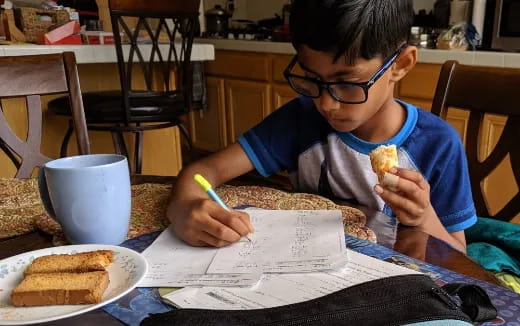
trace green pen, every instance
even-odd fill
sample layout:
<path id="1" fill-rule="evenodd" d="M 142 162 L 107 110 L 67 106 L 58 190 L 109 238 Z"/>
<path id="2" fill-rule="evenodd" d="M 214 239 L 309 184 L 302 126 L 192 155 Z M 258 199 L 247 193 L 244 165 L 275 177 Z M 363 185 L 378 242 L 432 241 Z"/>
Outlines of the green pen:
<path id="1" fill-rule="evenodd" d="M 194 179 L 196 182 L 201 188 L 204 191 L 208 194 L 210 198 L 222 207 L 228 211 L 230 211 L 230 210 L 213 189 L 211 185 L 203 176 L 199 174 L 195 174 Z M 252 240 L 249 233 L 245 236 L 249 241 L 253 241 Z"/>

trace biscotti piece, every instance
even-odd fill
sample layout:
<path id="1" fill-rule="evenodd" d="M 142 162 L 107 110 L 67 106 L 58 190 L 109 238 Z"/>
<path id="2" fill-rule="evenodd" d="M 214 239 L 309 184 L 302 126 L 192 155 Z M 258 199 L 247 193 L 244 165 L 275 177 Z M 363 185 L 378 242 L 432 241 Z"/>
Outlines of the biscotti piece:
<path id="1" fill-rule="evenodd" d="M 11 300 L 15 306 L 33 306 L 77 304 L 92 304 L 101 302 L 103 294 L 107 287 L 109 282 L 108 271 L 94 271 L 96 272 L 78 273 L 58 273 L 40 274 L 40 273 L 28 275 L 25 278 L 11 293 Z"/>
<path id="2" fill-rule="evenodd" d="M 43 256 L 35 259 L 27 268 L 24 273 L 26 275 L 37 273 L 58 273 L 98 271 L 104 271 L 107 266 L 110 265 L 113 259 L 113 251 L 109 250 L 100 250 L 96 251 L 86 252 L 75 254 L 64 254 Z"/>
<path id="3" fill-rule="evenodd" d="M 398 162 L 397 149 L 395 145 L 380 145 L 370 153 L 370 158 L 372 169 L 378 176 L 380 183 L 386 172 L 387 172 L 393 167 L 399 167 Z"/>

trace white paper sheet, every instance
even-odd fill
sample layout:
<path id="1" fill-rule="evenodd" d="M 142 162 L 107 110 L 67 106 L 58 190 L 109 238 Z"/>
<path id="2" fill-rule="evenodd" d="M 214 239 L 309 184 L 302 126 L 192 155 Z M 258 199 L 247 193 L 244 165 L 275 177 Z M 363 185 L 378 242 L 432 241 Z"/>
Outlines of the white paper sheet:
<path id="1" fill-rule="evenodd" d="M 341 211 L 335 210 L 248 210 L 254 230 L 251 242 L 239 242 L 218 250 L 208 270 L 209 273 L 268 273 L 309 272 L 336 268 L 346 263 L 344 232 Z"/>
<path id="2" fill-rule="evenodd" d="M 149 265 L 149 271 L 139 286 L 144 287 L 173 287 L 196 286 L 250 286 L 256 284 L 260 278 L 260 274 L 235 273 L 221 274 L 205 274 L 218 249 L 219 248 L 197 247 L 193 247 L 188 245 L 178 238 L 170 227 L 161 233 L 159 236 L 143 253 Z"/>
<path id="3" fill-rule="evenodd" d="M 215 287 L 193 288 L 185 288 L 168 294 L 163 297 L 166 301 L 180 308 L 219 309 L 252 309 L 273 307 L 311 300 L 354 285 L 369 281 L 391 276 L 411 274 L 420 274 L 419 272 L 376 259 L 347 249 L 349 258 L 346 267 L 339 271 L 332 271 L 317 273 L 291 274 L 268 274 L 264 275 L 258 285 L 252 288 L 219 288 Z"/>
<path id="4" fill-rule="evenodd" d="M 300 211 L 280 210 L 248 210 L 255 231 L 252 235 L 252 241 L 240 241 L 224 248 L 210 248 L 192 247 L 178 239 L 171 228 L 164 231 L 143 253 L 150 266 L 146 277 L 138 286 L 161 287 L 208 286 L 250 286 L 259 281 L 261 273 L 278 272 L 310 272 L 331 269 L 344 266 L 347 260 L 341 212 L 329 210 L 304 210 Z"/>

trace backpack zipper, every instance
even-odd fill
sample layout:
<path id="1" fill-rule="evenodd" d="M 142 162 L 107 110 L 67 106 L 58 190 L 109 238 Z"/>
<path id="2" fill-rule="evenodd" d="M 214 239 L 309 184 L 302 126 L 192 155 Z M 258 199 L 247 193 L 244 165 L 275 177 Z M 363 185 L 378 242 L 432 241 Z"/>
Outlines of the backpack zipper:
<path id="1" fill-rule="evenodd" d="M 439 288 L 431 288 L 432 292 L 447 305 L 450 309 L 455 310 L 459 307 L 458 306 L 453 300 L 443 289 Z"/>
<path id="2" fill-rule="evenodd" d="M 389 307 L 404 304 L 413 300 L 420 300 L 431 296 L 430 291 L 425 293 L 421 293 L 415 296 L 384 304 L 374 304 L 367 306 L 353 308 L 335 312 L 314 314 L 313 316 L 299 317 L 284 320 L 266 324 L 266 326 L 272 325 L 273 326 L 283 326 L 312 325 L 314 322 L 340 318 L 353 312 L 358 310 L 362 310 L 366 313 L 374 312 L 384 310 Z M 458 307 L 452 300 L 443 290 L 435 288 L 431 288 L 431 291 L 452 310 L 457 310 Z M 449 318 L 468 322 L 472 322 L 463 316 L 457 317 L 450 316 Z M 431 317 L 427 317 L 420 320 L 420 321 L 439 320 L 439 318 Z"/>

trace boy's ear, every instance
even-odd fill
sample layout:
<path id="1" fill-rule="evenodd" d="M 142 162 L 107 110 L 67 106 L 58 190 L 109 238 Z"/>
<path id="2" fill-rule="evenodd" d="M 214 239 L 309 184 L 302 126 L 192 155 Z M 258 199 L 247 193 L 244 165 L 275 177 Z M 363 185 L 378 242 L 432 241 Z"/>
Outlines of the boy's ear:
<path id="1" fill-rule="evenodd" d="M 415 46 L 408 45 L 401 53 L 396 61 L 393 66 L 391 72 L 391 81 L 396 83 L 400 80 L 415 66 L 417 59 L 418 51 Z"/>

